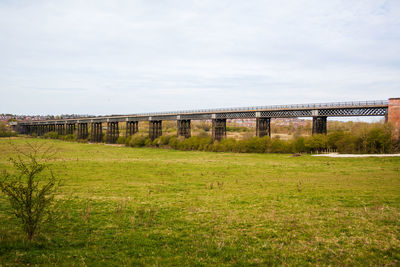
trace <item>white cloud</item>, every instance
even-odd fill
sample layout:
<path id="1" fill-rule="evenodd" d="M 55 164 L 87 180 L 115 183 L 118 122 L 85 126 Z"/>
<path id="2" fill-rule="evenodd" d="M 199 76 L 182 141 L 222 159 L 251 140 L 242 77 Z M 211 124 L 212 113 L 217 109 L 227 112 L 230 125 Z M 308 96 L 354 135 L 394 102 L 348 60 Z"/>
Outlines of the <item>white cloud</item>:
<path id="1" fill-rule="evenodd" d="M 216 107 L 374 99 L 383 99 L 399 95 L 400 84 L 400 2 L 395 0 L 383 2 L 378 0 L 348 1 L 319 1 L 315 0 L 289 1 L 148 1 L 0 1 L 0 93 L 18 101 L 2 103 L 0 112 L 53 114 L 68 113 L 109 114 Z"/>

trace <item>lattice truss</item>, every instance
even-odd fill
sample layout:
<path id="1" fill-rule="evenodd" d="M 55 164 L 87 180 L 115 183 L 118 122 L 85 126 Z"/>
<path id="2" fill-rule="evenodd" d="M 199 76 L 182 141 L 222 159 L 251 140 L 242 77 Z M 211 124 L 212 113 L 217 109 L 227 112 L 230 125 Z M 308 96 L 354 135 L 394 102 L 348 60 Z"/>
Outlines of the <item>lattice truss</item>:
<path id="1" fill-rule="evenodd" d="M 312 115 L 312 111 L 310 110 L 280 110 L 276 111 L 261 111 L 261 117 L 271 117 L 276 118 L 295 117 L 311 117 Z"/>
<path id="2" fill-rule="evenodd" d="M 212 118 L 212 115 L 210 114 L 191 114 L 189 115 L 181 115 L 181 119 L 185 119 L 200 120 L 208 120 Z"/>
<path id="3" fill-rule="evenodd" d="M 216 114 L 216 118 L 233 119 L 253 118 L 255 117 L 255 112 L 237 112 L 233 113 L 218 113 Z"/>
<path id="4" fill-rule="evenodd" d="M 387 112 L 388 109 L 385 107 L 372 107 L 370 108 L 361 108 L 341 109 L 321 109 L 318 111 L 318 115 L 321 116 L 384 116 Z"/>

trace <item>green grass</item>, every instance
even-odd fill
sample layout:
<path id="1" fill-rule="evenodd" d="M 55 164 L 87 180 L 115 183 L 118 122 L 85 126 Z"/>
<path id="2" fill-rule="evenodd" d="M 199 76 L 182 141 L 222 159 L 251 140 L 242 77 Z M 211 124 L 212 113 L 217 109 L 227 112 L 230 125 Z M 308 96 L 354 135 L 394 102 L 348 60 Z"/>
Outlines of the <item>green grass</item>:
<path id="1" fill-rule="evenodd" d="M 315 265 L 400 265 L 400 158 L 328 158 L 274 154 L 249 154 L 190 152 L 147 148 L 139 149 L 98 144 L 82 144 L 51 140 L 29 139 L 12 139 L 12 143 L 21 147 L 26 141 L 52 144 L 59 150 L 58 160 L 54 166 L 56 173 L 64 180 L 57 199 L 58 207 L 53 221 L 45 226 L 31 245 L 26 241 L 16 218 L 7 212 L 10 206 L 0 192 L 0 265 L 54 265 L 58 266 L 83 265 Z M 7 158 L 13 155 L 8 139 L 0 139 L 0 169 L 11 168 Z"/>

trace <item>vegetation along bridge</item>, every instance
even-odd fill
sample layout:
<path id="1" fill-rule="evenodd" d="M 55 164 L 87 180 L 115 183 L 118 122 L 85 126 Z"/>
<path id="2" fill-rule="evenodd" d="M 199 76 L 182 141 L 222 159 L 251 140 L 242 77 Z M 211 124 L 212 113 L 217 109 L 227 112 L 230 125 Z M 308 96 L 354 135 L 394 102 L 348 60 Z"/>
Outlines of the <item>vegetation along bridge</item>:
<path id="1" fill-rule="evenodd" d="M 49 132 L 57 132 L 61 135 L 73 134 L 77 133 L 77 139 L 85 139 L 89 138 L 93 142 L 102 142 L 103 130 L 103 123 L 107 124 L 106 137 L 107 143 L 115 143 L 119 135 L 118 123 L 126 123 L 126 135 L 127 137 L 138 132 L 138 121 L 149 121 L 149 137 L 153 140 L 162 135 L 162 121 L 168 120 L 177 121 L 177 134 L 186 138 L 191 137 L 191 120 L 212 120 L 212 139 L 219 140 L 226 137 L 226 119 L 233 119 L 256 118 L 256 133 L 259 137 L 271 135 L 270 122 L 272 118 L 311 117 L 313 118 L 312 134 L 326 134 L 327 128 L 327 117 L 366 116 L 385 116 L 387 122 L 391 123 L 395 130 L 395 138 L 398 139 L 400 130 L 400 98 L 390 98 L 389 100 L 346 102 L 269 106 L 264 106 L 233 108 L 208 109 L 168 112 L 160 112 L 129 115 L 107 116 L 103 116 L 88 118 L 51 120 L 39 121 L 29 121 L 19 122 L 16 128 L 21 134 L 31 134 L 35 133 L 39 136 Z"/>

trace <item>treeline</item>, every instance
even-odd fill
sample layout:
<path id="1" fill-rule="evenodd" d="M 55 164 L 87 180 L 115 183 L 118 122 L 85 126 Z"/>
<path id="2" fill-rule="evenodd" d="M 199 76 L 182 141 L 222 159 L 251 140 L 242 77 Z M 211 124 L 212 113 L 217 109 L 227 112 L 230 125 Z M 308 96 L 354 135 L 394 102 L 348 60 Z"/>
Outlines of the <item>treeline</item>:
<path id="1" fill-rule="evenodd" d="M 0 121 L 0 137 L 8 137 L 17 136 L 17 133 L 11 130 L 11 128 L 7 125 L 8 124 L 2 121 L 1 123 Z"/>
<path id="2" fill-rule="evenodd" d="M 339 130 L 331 132 L 326 135 L 301 136 L 288 140 L 282 140 L 278 138 L 262 137 L 254 137 L 238 140 L 231 138 L 224 139 L 220 141 L 213 141 L 209 135 L 201 135 L 192 137 L 187 139 L 173 135 L 164 135 L 152 141 L 148 137 L 147 133 L 138 133 L 128 138 L 121 136 L 118 138 L 117 143 L 132 147 L 154 147 L 169 148 L 179 150 L 196 150 L 201 151 L 224 152 L 251 153 L 315 153 L 329 150 L 341 153 L 388 153 L 399 152 L 399 142 L 395 143 L 392 138 L 392 129 L 389 125 L 383 124 L 374 124 L 363 128 L 358 128 L 352 131 L 345 131 Z M 50 132 L 43 135 L 42 138 L 55 139 L 60 139 L 68 141 L 76 140 L 76 135 L 59 135 L 55 132 Z M 88 140 L 78 140 L 81 142 L 88 142 Z M 103 141 L 105 142 L 105 135 L 103 135 Z"/>
<path id="3" fill-rule="evenodd" d="M 291 140 L 282 140 L 278 138 L 262 137 L 253 137 L 248 139 L 238 140 L 229 138 L 219 141 L 214 141 L 209 137 L 202 137 L 196 136 L 186 139 L 173 136 L 162 136 L 152 141 L 146 136 L 141 134 L 137 134 L 127 139 L 120 137 L 118 143 L 133 147 L 158 147 L 171 148 L 179 150 L 192 150 L 222 152 L 255 153 L 313 153 L 330 150 L 342 153 L 391 153 L 399 151 L 399 144 L 392 141 L 392 132 L 390 127 L 385 124 L 354 133 L 339 131 L 332 132 L 326 135 L 317 135 L 305 137 L 301 136 Z"/>

